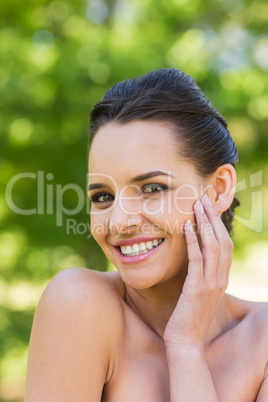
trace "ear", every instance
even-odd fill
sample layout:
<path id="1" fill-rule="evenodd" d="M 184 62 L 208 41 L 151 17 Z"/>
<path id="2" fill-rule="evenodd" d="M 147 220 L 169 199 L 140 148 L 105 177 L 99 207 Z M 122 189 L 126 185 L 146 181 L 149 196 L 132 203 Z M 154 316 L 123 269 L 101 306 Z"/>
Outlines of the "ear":
<path id="1" fill-rule="evenodd" d="M 208 192 L 208 195 L 211 201 L 217 210 L 219 214 L 223 212 L 228 209 L 232 202 L 234 197 L 236 184 L 236 173 L 234 167 L 230 164 L 226 164 L 219 167 L 209 179 L 210 184 Z"/>

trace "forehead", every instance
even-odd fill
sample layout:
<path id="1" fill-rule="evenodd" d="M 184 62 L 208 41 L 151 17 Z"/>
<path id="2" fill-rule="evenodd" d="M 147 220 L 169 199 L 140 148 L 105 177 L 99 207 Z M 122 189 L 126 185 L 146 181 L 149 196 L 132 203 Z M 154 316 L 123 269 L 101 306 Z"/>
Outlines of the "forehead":
<path id="1" fill-rule="evenodd" d="M 141 168 L 150 165 L 152 167 L 156 165 L 168 168 L 171 161 L 176 162 L 180 159 L 177 152 L 178 145 L 175 144 L 174 135 L 171 128 L 166 124 L 159 122 L 152 122 L 136 121 L 122 125 L 110 123 L 100 128 L 93 141 L 89 155 L 89 171 L 104 167 L 106 163 L 120 164 L 123 169 L 125 165 L 129 167 L 132 165 Z"/>

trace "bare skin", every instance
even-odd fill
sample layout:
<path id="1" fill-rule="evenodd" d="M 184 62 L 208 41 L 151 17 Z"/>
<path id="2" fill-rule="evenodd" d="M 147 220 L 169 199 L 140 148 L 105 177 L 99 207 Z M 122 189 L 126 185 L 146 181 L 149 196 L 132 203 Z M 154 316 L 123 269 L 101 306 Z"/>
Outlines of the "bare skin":
<path id="1" fill-rule="evenodd" d="M 47 301 L 44 294 L 35 319 L 30 351 L 25 401 L 90 401 L 129 402 L 143 401 L 170 402 L 169 370 L 163 340 L 146 322 L 137 315 L 127 303 L 125 286 L 117 272 L 101 273 L 77 268 L 63 271 L 55 277 L 47 291 Z M 220 334 L 207 345 L 205 352 L 206 360 L 221 402 L 240 402 L 267 401 L 267 352 L 268 348 L 267 331 L 267 303 L 250 303 L 225 294 L 226 320 Z M 93 323 L 87 321 L 91 314 L 90 309 L 95 309 L 94 315 L 103 312 L 101 307 L 99 311 L 95 304 L 103 304 L 104 294 L 109 305 L 109 317 L 101 331 L 105 339 L 109 341 L 109 360 L 103 359 L 102 351 L 105 340 L 98 344 L 99 334 L 92 330 L 98 318 L 94 317 Z M 86 347 L 87 343 L 99 346 L 95 354 Z M 49 317 L 43 317 L 42 310 L 47 314 L 51 305 L 53 311 Z M 93 293 L 98 301 L 93 305 L 91 298 Z M 70 346 L 69 339 L 80 339 L 79 343 L 73 342 Z M 76 308 L 70 312 L 71 301 Z M 63 294 L 60 304 L 56 298 Z M 75 324 L 70 329 L 70 320 Z M 93 383 L 89 384 L 88 378 L 92 378 Z M 74 366 L 69 366 L 72 359 Z M 80 367 L 77 373 L 77 363 Z"/>
<path id="2" fill-rule="evenodd" d="M 171 130 L 155 122 L 134 122 L 123 126 L 105 125 L 94 139 L 89 161 L 89 171 L 92 175 L 91 182 L 96 187 L 89 192 L 91 197 L 97 196 L 97 202 L 93 203 L 91 221 L 93 235 L 119 272 L 103 273 L 79 268 L 64 270 L 55 276 L 42 296 L 35 318 L 31 339 L 25 401 L 98 401 L 111 402 L 130 401 L 182 402 L 189 401 L 263 402 L 268 400 L 268 309 L 266 303 L 254 303 L 238 299 L 226 294 L 233 247 L 219 214 L 228 208 L 232 199 L 236 175 L 231 165 L 222 165 L 206 183 L 186 161 L 180 161 L 174 149 Z M 144 254 L 144 259 L 124 256 L 119 251 L 119 245 L 139 239 L 141 235 L 152 239 L 164 239 L 151 254 Z M 135 180 L 135 185 L 128 184 L 135 176 L 157 170 L 172 173 L 172 182 L 167 190 L 160 187 L 169 184 L 166 176 Z M 178 219 L 183 230 L 175 230 L 173 225 Z M 159 184 L 152 195 L 152 184 Z M 190 226 L 196 222 L 198 233 Z M 193 188 L 198 190 L 192 199 Z M 213 205 L 204 196 L 206 192 Z M 161 213 L 152 214 L 161 207 Z M 197 201 L 202 200 L 203 210 Z M 115 204 L 116 198 L 123 202 Z M 117 182 L 112 184 L 111 176 Z"/>

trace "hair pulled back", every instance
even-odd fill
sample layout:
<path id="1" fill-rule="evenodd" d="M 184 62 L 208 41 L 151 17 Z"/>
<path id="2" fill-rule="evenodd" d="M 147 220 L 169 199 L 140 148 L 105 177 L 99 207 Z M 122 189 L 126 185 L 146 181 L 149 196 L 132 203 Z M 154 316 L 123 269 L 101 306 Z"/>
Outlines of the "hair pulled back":
<path id="1" fill-rule="evenodd" d="M 227 122 L 214 108 L 191 76 L 173 68 L 153 71 L 141 77 L 122 81 L 110 88 L 105 94 L 101 102 L 97 103 L 91 112 L 90 121 L 90 139 L 89 148 L 100 127 L 112 121 L 119 124 L 125 124 L 131 121 L 144 120 L 165 122 L 172 126 L 178 154 L 192 163 L 198 173 L 204 178 L 208 177 L 215 172 L 217 168 L 224 164 L 229 163 L 234 166 L 239 161 L 236 146 L 227 128 Z M 228 231 L 232 235 L 234 208 L 240 204 L 236 197 L 230 207 L 222 213 L 221 218 Z"/>

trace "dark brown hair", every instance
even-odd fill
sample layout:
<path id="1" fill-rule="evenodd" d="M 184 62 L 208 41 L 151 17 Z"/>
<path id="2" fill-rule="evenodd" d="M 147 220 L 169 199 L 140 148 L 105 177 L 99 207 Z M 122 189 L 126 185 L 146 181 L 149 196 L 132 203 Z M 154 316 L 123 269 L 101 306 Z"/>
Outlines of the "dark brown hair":
<path id="1" fill-rule="evenodd" d="M 101 102 L 95 105 L 90 115 L 90 136 L 89 149 L 94 138 L 100 127 L 112 121 L 121 124 L 139 120 L 168 122 L 172 127 L 175 134 L 174 138 L 177 146 L 178 155 L 190 161 L 202 177 L 207 177 L 214 173 L 218 167 L 229 162 L 234 166 L 239 161 L 236 146 L 227 128 L 227 123 L 221 114 L 216 111 L 200 89 L 192 77 L 176 69 L 161 69 L 149 73 L 139 78 L 125 80 L 115 85 L 106 92 Z M 240 203 L 235 197 L 230 207 L 222 213 L 221 218 L 230 234 L 232 234 L 234 210 Z"/>

